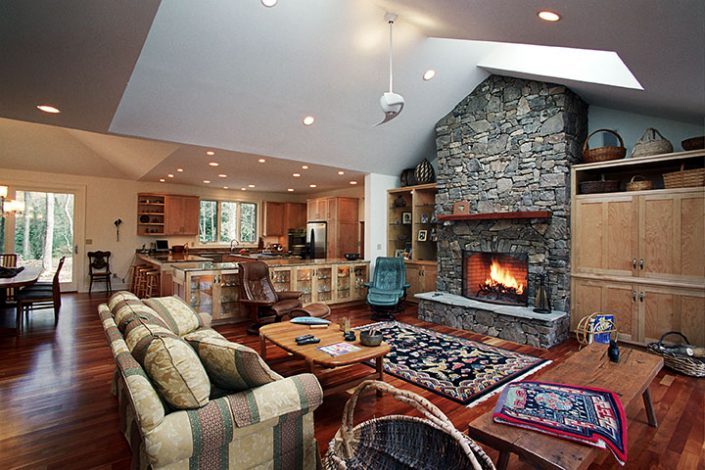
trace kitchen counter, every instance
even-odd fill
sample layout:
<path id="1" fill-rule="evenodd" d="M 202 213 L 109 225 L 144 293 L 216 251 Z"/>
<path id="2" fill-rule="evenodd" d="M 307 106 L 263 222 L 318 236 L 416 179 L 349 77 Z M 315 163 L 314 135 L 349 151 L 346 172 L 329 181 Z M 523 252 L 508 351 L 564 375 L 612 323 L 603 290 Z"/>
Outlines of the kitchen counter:
<path id="1" fill-rule="evenodd" d="M 209 261 L 209 258 L 194 255 L 179 253 L 163 253 L 147 254 L 137 253 L 136 257 L 141 260 L 158 266 L 182 263 L 201 262 L 205 262 Z"/>

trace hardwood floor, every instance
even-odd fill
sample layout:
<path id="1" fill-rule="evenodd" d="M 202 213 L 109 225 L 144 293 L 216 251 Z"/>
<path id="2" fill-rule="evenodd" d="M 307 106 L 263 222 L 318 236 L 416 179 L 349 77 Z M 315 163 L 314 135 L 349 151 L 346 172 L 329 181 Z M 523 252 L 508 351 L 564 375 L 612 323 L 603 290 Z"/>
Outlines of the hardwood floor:
<path id="1" fill-rule="evenodd" d="M 110 394 L 111 375 L 114 369 L 113 361 L 97 316 L 97 305 L 105 300 L 99 295 L 72 294 L 65 296 L 58 327 L 54 329 L 52 312 L 48 310 L 32 312 L 23 337 L 0 337 L 0 468 L 129 468 L 130 448 L 118 430 L 117 400 Z M 627 468 L 705 469 L 705 380 L 686 377 L 664 369 L 652 383 L 651 391 L 660 427 L 656 429 L 650 428 L 640 399 L 626 410 L 631 420 L 629 430 L 629 459 Z M 576 343 L 570 341 L 548 351 L 540 350 L 420 321 L 415 316 L 415 306 L 411 306 L 397 319 L 410 323 L 558 361 L 577 350 Z M 459 429 L 464 430 L 471 419 L 493 406 L 494 399 L 468 408 L 388 375 L 386 380 L 394 386 L 411 390 L 430 400 L 447 414 Z M 316 436 L 323 453 L 339 426 L 343 407 L 348 395 L 343 393 L 327 397 L 316 413 Z M 408 414 L 408 408 L 387 396 L 380 398 L 371 393 L 360 400 L 356 416 L 357 423 L 375 416 L 391 414 Z M 258 349 L 258 338 L 246 335 L 245 326 L 228 326 L 216 328 L 228 338 Z M 354 325 L 370 323 L 367 306 L 334 309 L 333 317 L 350 316 Z M 590 469 L 620 469 L 610 454 L 606 452 Z M 287 375 L 304 369 L 302 362 L 290 361 L 274 368 Z M 513 457 L 509 468 L 527 468 Z M 272 346 L 267 353 L 274 357 L 282 353 Z M 341 372 L 348 380 L 354 371 Z M 497 454 L 488 448 L 488 453 L 496 461 Z M 4 321 L 12 317 L 12 312 L 6 312 Z M 357 371 L 366 372 L 363 365 Z"/>

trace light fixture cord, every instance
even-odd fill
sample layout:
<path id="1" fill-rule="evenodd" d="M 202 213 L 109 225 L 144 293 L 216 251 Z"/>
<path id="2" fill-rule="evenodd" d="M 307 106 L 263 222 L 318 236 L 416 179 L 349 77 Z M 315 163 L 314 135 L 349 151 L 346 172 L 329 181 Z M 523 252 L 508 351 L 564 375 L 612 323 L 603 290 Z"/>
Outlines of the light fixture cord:
<path id="1" fill-rule="evenodd" d="M 389 31 L 389 72 L 390 70 L 389 79 L 389 92 L 392 93 L 393 91 L 393 36 L 392 38 L 393 21 L 389 21 L 390 30 Z"/>

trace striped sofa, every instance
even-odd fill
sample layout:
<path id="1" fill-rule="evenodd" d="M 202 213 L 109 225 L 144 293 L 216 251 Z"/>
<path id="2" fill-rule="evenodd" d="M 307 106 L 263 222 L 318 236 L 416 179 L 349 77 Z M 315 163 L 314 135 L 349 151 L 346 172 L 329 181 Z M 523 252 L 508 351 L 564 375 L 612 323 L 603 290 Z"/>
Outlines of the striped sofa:
<path id="1" fill-rule="evenodd" d="M 313 411 L 322 403 L 322 390 L 315 376 L 307 374 L 284 378 L 272 371 L 252 349 L 227 340 L 210 327 L 210 316 L 197 314 L 178 297 L 166 297 L 141 301 L 129 292 L 118 292 L 97 309 L 117 367 L 113 382 L 113 393 L 117 396 L 121 422 L 120 427 L 132 450 L 132 467 L 161 469 L 224 468 L 247 469 L 312 469 L 321 466 L 314 434 Z"/>

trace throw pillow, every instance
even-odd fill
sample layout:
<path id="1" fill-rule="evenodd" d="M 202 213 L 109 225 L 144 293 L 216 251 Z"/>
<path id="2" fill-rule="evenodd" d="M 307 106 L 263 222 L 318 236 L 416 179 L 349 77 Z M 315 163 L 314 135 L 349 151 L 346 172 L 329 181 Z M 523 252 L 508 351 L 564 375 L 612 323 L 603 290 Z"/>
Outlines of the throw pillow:
<path id="1" fill-rule="evenodd" d="M 200 319 L 196 312 L 186 303 L 180 298 L 176 296 L 160 297 L 145 299 L 144 303 L 153 309 L 176 335 L 182 336 L 198 329 L 201 325 Z"/>
<path id="2" fill-rule="evenodd" d="M 168 329 L 168 327 L 156 312 L 144 304 L 138 299 L 126 299 L 115 303 L 114 307 L 111 311 L 114 320 L 119 330 L 124 333 L 127 326 L 134 319 L 138 318 L 162 327 Z"/>
<path id="3" fill-rule="evenodd" d="M 199 338 L 189 337 L 187 339 L 196 351 L 211 380 L 217 387 L 228 390 L 237 391 L 246 390 L 257 387 L 283 378 L 273 371 L 269 367 L 254 350 L 246 346 L 223 339 L 211 337 L 203 337 Z"/>
<path id="4" fill-rule="evenodd" d="M 198 356 L 188 343 L 172 333 L 169 329 L 148 322 L 140 318 L 136 318 L 127 325 L 125 331 L 126 343 L 134 358 L 140 363 L 147 374 L 164 400 L 175 409 L 189 409 L 201 407 L 208 403 L 210 394 L 210 380 Z"/>
<path id="5" fill-rule="evenodd" d="M 107 303 L 108 307 L 112 311 L 117 303 L 124 300 L 139 300 L 137 296 L 130 292 L 126 291 L 120 291 L 113 294 L 109 299 Z"/>

